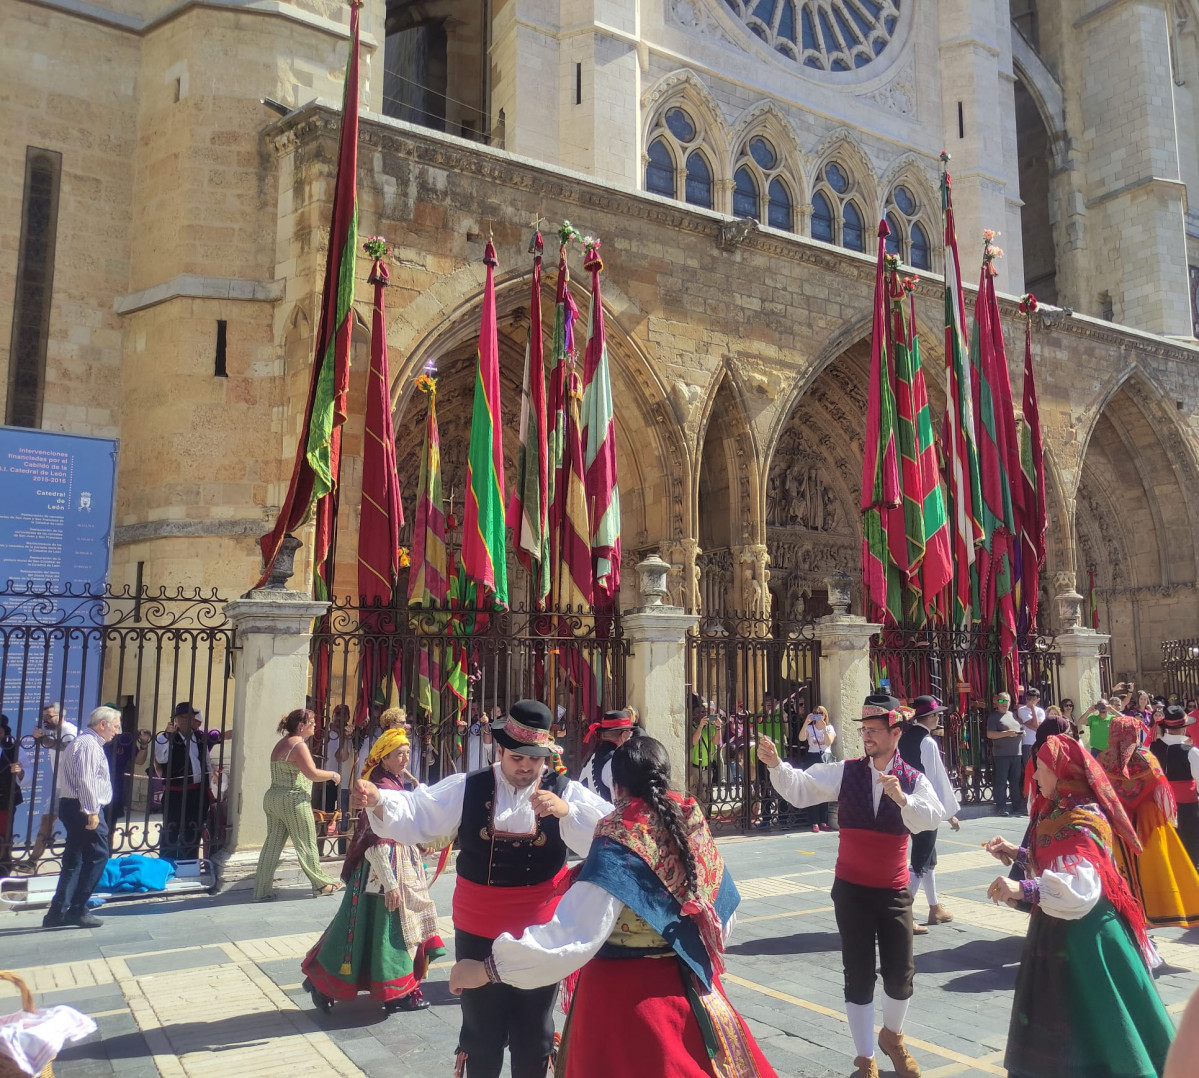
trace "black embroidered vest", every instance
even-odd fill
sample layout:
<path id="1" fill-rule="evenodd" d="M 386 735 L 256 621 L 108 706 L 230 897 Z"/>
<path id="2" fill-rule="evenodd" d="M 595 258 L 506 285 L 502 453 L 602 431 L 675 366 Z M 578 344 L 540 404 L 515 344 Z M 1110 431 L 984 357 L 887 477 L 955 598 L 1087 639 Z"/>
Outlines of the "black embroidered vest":
<path id="1" fill-rule="evenodd" d="M 486 886 L 509 887 L 539 884 L 551 879 L 564 867 L 568 849 L 560 834 L 559 821 L 554 815 L 538 819 L 536 832 L 526 835 L 507 835 L 496 832 L 492 825 L 496 779 L 492 768 L 469 774 L 465 784 L 461 824 L 458 834 L 457 874 L 467 881 Z M 547 772 L 542 778 L 539 788 L 563 796 L 569 779 L 555 772 Z"/>

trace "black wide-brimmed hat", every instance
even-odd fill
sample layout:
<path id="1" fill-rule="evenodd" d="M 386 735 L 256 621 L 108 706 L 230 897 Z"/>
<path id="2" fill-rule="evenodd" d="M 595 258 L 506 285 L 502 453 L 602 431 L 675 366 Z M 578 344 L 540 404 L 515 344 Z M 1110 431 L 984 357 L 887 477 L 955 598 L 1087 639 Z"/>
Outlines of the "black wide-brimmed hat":
<path id="1" fill-rule="evenodd" d="M 1188 714 L 1181 705 L 1167 705 L 1160 723 L 1165 729 L 1183 729 L 1195 723 L 1199 717 L 1195 712 Z"/>
<path id="2" fill-rule="evenodd" d="M 534 757 L 546 757 L 557 751 L 557 745 L 553 742 L 550 732 L 552 717 L 549 708 L 540 702 L 532 700 L 519 700 L 512 705 L 504 725 L 493 729 L 493 737 L 501 746 L 510 751 Z"/>
<path id="3" fill-rule="evenodd" d="M 914 718 L 918 720 L 933 714 L 943 713 L 947 710 L 947 706 L 943 704 L 936 698 L 930 695 L 923 695 L 915 698 L 912 702 Z"/>
<path id="4" fill-rule="evenodd" d="M 875 718 L 881 718 L 886 720 L 889 726 L 896 725 L 903 720 L 899 710 L 901 705 L 899 700 L 885 693 L 878 693 L 867 696 L 863 704 L 861 717 L 859 721 Z"/>

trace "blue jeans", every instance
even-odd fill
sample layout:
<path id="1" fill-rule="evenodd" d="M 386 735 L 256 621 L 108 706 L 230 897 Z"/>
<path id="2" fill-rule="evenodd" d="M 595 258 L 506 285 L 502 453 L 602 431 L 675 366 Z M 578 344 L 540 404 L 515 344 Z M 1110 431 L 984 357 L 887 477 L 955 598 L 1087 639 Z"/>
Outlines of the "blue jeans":
<path id="1" fill-rule="evenodd" d="M 1007 811 L 1016 813 L 1024 810 L 1024 803 L 1022 789 L 1022 780 L 1023 772 L 1021 755 L 997 756 L 993 758 L 994 779 L 993 783 L 995 804 L 998 811 L 1002 812 Z"/>
<path id="2" fill-rule="evenodd" d="M 87 817 L 76 798 L 61 798 L 58 805 L 58 817 L 66 832 L 61 871 L 56 891 L 50 906 L 50 914 L 67 919 L 77 918 L 86 912 L 86 905 L 102 875 L 108 858 L 108 824 L 103 811 L 99 814 L 99 824 L 93 831 L 86 828 Z"/>

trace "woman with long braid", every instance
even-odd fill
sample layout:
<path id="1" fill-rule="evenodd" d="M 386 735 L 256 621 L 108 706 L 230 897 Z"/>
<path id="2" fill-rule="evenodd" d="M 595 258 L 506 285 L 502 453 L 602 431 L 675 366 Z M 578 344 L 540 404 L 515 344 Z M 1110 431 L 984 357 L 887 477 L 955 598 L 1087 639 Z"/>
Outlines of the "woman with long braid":
<path id="1" fill-rule="evenodd" d="M 739 897 L 696 802 L 673 793 L 667 750 L 654 738 L 643 736 L 622 746 L 611 756 L 616 811 L 601 821 L 578 877 L 548 923 L 528 928 L 519 939 L 505 933 L 495 940 L 492 954 L 485 962 L 459 961 L 451 972 L 450 988 L 455 993 L 496 981 L 527 989 L 554 983 L 580 970 L 555 1068 L 556 1078 L 609 1078 L 613 1075 L 660 1075 L 675 1078 L 775 1078 L 775 1073 L 719 985 L 725 939 Z"/>

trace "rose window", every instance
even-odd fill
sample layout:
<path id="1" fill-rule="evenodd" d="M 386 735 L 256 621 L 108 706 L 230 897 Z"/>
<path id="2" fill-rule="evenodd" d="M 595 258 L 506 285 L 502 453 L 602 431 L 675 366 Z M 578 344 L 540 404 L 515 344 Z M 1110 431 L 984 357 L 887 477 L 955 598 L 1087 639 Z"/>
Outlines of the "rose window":
<path id="1" fill-rule="evenodd" d="M 892 40 L 900 15 L 900 0 L 724 0 L 735 16 L 772 49 L 806 67 L 824 72 L 847 72 L 866 66 L 878 57 Z"/>

